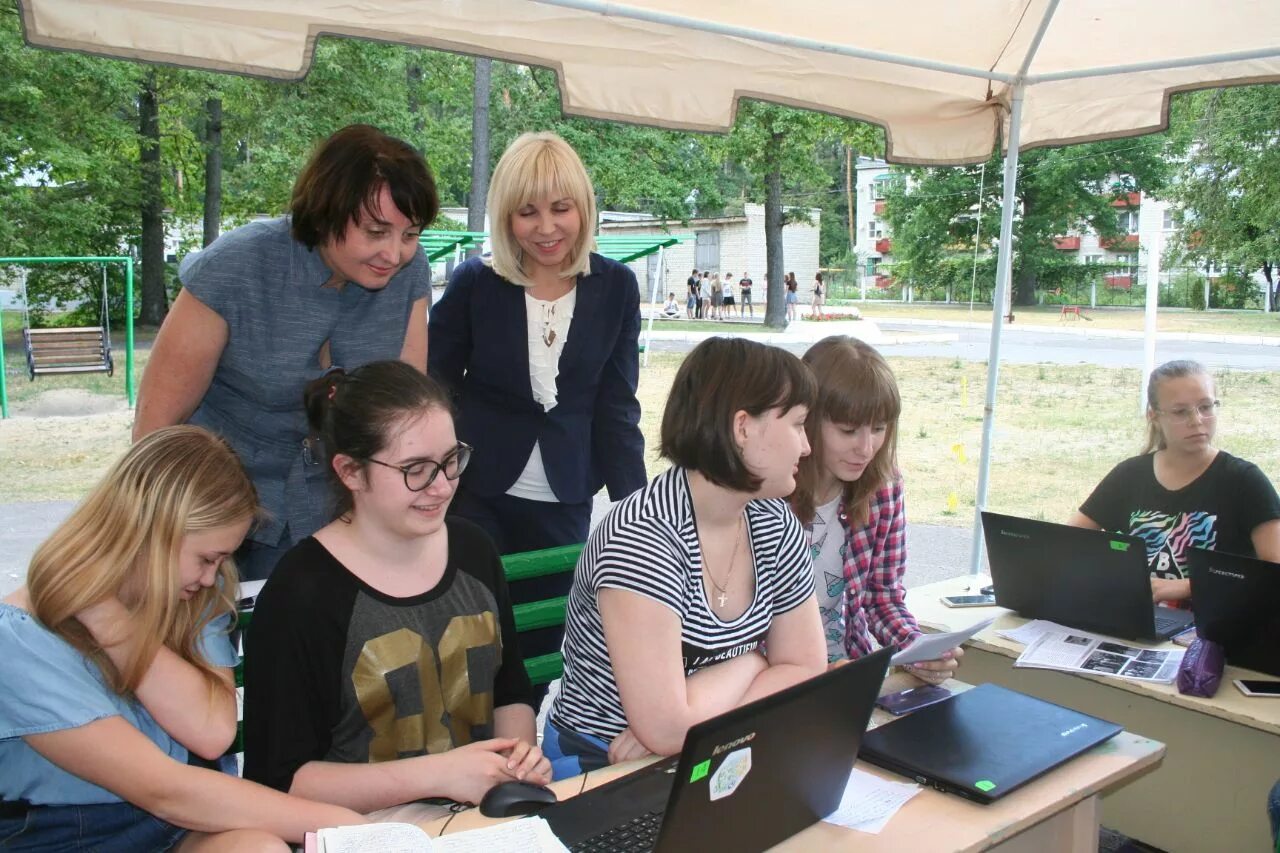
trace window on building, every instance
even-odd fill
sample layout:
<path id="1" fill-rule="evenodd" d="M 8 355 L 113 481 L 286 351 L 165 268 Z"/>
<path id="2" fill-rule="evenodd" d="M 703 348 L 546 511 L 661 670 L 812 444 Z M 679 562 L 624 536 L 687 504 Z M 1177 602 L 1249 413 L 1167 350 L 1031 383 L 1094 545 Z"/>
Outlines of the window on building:
<path id="1" fill-rule="evenodd" d="M 695 232 L 695 265 L 699 271 L 708 270 L 720 270 L 720 230 L 708 230 Z"/>
<path id="2" fill-rule="evenodd" d="M 1095 264 L 1102 263 L 1106 256 L 1095 254 L 1084 256 L 1084 262 L 1087 264 Z"/>
<path id="3" fill-rule="evenodd" d="M 877 274 L 880 259 L 873 257 L 866 258 L 865 275 L 869 277 L 874 276 Z"/>
<path id="4" fill-rule="evenodd" d="M 1136 274 L 1136 256 L 1128 254 L 1117 254 L 1113 262 L 1121 269 L 1117 269 L 1117 274 L 1126 274 L 1131 276 Z"/>
<path id="5" fill-rule="evenodd" d="M 876 178 L 873 182 L 872 187 L 872 196 L 873 200 L 883 200 L 886 196 L 886 191 L 890 178 L 887 174 Z"/>
<path id="6" fill-rule="evenodd" d="M 1118 228 L 1121 233 L 1130 234 L 1137 233 L 1139 220 L 1138 211 L 1123 211 L 1118 214 Z"/>
<path id="7" fill-rule="evenodd" d="M 867 226 L 867 233 L 869 238 L 879 238 L 883 236 L 883 223 L 876 220 L 869 220 Z"/>
<path id="8" fill-rule="evenodd" d="M 1172 230 L 1175 226 L 1172 211 L 1167 209 L 1163 212 L 1162 230 Z"/>

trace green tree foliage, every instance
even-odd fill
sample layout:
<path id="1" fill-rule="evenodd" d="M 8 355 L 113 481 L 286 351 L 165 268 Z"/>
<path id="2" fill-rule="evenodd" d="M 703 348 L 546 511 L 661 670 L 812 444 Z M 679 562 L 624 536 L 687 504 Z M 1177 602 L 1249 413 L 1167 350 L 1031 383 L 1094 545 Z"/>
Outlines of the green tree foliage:
<path id="1" fill-rule="evenodd" d="M 1139 190 L 1159 194 L 1166 186 L 1170 171 L 1166 136 L 1148 136 L 1051 149 L 1035 149 L 1021 153 L 1018 168 L 1012 274 L 1015 304 L 1034 304 L 1038 287 L 1055 287 L 1078 276 L 1096 275 L 1096 271 L 1063 258 L 1053 240 L 1073 230 L 1091 229 L 1106 239 L 1119 236 L 1116 202 Z M 979 256 L 996 251 L 989 239 L 999 235 L 1002 159 L 995 155 L 986 165 L 986 182 L 980 180 L 980 166 L 901 169 L 887 192 L 886 218 L 892 229 L 893 277 L 925 289 L 959 285 L 967 292 L 980 210 Z M 990 293 L 992 278 L 987 278 L 986 288 Z"/>
<path id="2" fill-rule="evenodd" d="M 793 192 L 803 199 L 809 193 L 828 204 L 843 185 L 839 164 L 830 155 L 833 144 L 850 146 L 871 155 L 884 149 L 879 129 L 868 125 L 824 114 L 753 101 L 744 101 L 740 104 L 734 128 L 724 144 L 724 151 L 742 170 L 746 179 L 743 185 L 744 195 L 764 196 L 767 275 L 765 325 L 778 328 L 786 326 L 783 277 L 788 268 L 783 253 L 782 229 L 787 219 L 783 210 L 785 193 Z M 812 206 L 827 207 L 821 202 Z M 809 214 L 796 212 L 806 218 Z"/>
<path id="3" fill-rule="evenodd" d="M 1198 92 L 1182 99 L 1178 128 L 1189 150 L 1171 194 L 1178 209 L 1179 247 L 1184 258 L 1204 264 L 1213 261 L 1237 272 L 1237 277 L 1247 277 L 1261 269 L 1273 291 L 1273 309 L 1280 298 L 1275 266 L 1280 259 L 1280 105 L 1280 86 L 1264 85 Z"/>

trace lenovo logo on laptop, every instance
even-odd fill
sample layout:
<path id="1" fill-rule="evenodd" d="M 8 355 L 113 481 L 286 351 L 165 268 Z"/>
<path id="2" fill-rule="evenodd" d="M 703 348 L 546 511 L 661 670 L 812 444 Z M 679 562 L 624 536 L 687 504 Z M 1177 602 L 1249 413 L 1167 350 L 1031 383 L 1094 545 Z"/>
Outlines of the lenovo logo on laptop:
<path id="1" fill-rule="evenodd" d="M 1244 581 L 1246 577 L 1243 573 L 1233 572 L 1221 569 L 1211 567 L 1207 570 L 1212 574 Z"/>
<path id="2" fill-rule="evenodd" d="M 755 731 L 727 743 L 716 746 L 713 750 L 713 757 L 727 751 L 754 740 L 756 736 Z"/>
<path id="3" fill-rule="evenodd" d="M 1088 728 L 1088 723 L 1081 723 L 1077 725 L 1060 732 L 1060 737 L 1067 737 Z"/>

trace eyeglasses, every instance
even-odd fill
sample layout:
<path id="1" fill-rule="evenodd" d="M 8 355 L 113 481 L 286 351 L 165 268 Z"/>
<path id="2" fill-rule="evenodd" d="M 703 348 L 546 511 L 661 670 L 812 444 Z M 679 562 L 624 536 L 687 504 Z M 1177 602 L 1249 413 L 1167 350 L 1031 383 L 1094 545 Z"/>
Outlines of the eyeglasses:
<path id="1" fill-rule="evenodd" d="M 1177 422 L 1192 423 L 1198 414 L 1200 420 L 1205 421 L 1215 419 L 1221 404 L 1219 400 L 1214 400 L 1210 402 L 1204 402 L 1192 407 L 1179 407 L 1167 410 L 1155 409 L 1158 413 L 1166 415 Z"/>
<path id="2" fill-rule="evenodd" d="M 400 471 L 403 476 L 406 488 L 411 491 L 418 492 L 426 489 L 434 482 L 438 474 L 443 473 L 447 480 L 454 481 L 458 479 L 468 465 L 473 448 L 460 441 L 440 462 L 425 460 L 403 466 L 393 465 L 370 457 L 367 461 L 388 468 Z"/>

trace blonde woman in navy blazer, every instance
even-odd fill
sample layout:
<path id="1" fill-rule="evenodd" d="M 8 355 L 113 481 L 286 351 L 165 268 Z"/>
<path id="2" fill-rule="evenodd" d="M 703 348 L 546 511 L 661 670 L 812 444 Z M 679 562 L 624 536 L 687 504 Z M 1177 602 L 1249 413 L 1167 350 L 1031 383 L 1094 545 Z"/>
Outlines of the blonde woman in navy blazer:
<path id="1" fill-rule="evenodd" d="M 551 133 L 523 134 L 508 148 L 495 169 L 489 192 L 492 256 L 469 260 L 454 271 L 447 288 L 430 313 L 428 370 L 451 389 L 456 400 L 458 437 L 475 449 L 450 511 L 482 525 L 504 554 L 582 542 L 588 533 L 593 495 L 605 485 L 612 500 L 619 500 L 646 483 L 636 390 L 638 378 L 639 289 L 630 268 L 592 252 L 596 215 L 593 186 L 577 154 L 564 140 Z M 569 577 L 512 585 L 514 602 L 568 593 Z M 533 644 L 558 649 L 560 631 Z"/>

